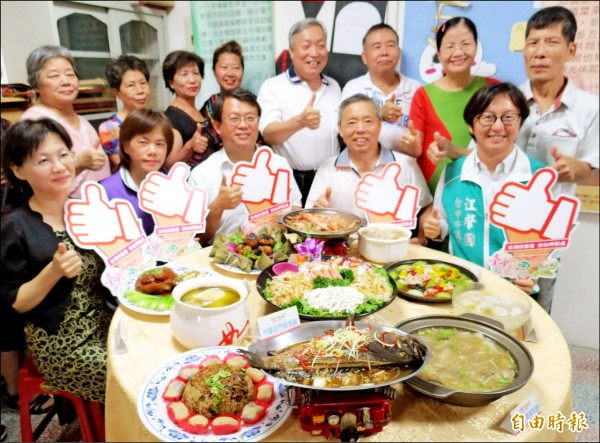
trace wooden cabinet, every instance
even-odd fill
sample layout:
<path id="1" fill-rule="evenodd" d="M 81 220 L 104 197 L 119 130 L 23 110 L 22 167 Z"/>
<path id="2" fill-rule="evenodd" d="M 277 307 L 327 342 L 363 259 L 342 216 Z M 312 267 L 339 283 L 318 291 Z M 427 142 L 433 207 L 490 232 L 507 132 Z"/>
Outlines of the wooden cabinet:
<path id="1" fill-rule="evenodd" d="M 166 12 L 135 5 L 130 2 L 80 2 L 70 1 L 8 2 L 2 1 L 2 51 L 8 80 L 12 83 L 27 83 L 25 64 L 27 55 L 35 48 L 45 44 L 53 44 L 67 47 L 73 56 L 80 78 L 80 93 L 75 104 L 76 111 L 92 122 L 95 127 L 122 106 L 115 98 L 105 79 L 105 67 L 108 60 L 125 53 L 137 56 L 147 63 L 151 76 L 150 81 L 151 93 L 149 106 L 162 110 L 167 107 L 170 96 L 162 81 L 161 65 L 166 55 L 165 34 L 165 24 Z"/>

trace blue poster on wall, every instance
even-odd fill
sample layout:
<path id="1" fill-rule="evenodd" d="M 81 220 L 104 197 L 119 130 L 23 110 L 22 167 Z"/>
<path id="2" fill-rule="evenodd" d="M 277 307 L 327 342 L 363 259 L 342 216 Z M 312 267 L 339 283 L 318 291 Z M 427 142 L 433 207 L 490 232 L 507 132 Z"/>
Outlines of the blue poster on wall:
<path id="1" fill-rule="evenodd" d="M 520 85 L 526 81 L 523 57 L 521 50 L 511 51 L 511 38 L 515 39 L 518 26 L 513 30 L 513 26 L 518 23 L 525 23 L 535 11 L 533 1 L 508 1 L 504 2 L 470 1 L 420 1 L 416 2 L 406 2 L 403 35 L 402 73 L 423 83 L 430 83 L 441 77 L 441 66 L 437 61 L 435 43 L 435 31 L 438 25 L 453 17 L 466 16 L 474 22 L 477 28 L 479 45 L 472 73 L 479 76 L 492 77 Z"/>

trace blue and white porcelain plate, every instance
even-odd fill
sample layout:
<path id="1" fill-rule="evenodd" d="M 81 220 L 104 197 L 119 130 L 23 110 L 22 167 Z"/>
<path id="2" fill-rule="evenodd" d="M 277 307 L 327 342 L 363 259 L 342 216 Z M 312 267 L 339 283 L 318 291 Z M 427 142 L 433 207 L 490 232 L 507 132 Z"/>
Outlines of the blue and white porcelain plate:
<path id="1" fill-rule="evenodd" d="M 162 395 L 169 381 L 176 377 L 183 366 L 197 363 L 208 356 L 216 356 L 222 359 L 229 353 L 236 351 L 240 346 L 216 346 L 196 349 L 186 352 L 160 368 L 146 380 L 138 396 L 138 414 L 142 422 L 152 434 L 163 441 L 210 442 L 249 442 L 260 441 L 277 430 L 286 420 L 290 414 L 292 409 L 285 400 L 286 385 L 267 375 L 269 381 L 274 383 L 275 398 L 269 408 L 266 417 L 258 423 L 242 426 L 239 432 L 226 435 L 214 435 L 210 429 L 204 434 L 200 435 L 187 433 L 170 420 L 167 413 L 167 403 L 162 399 Z"/>
<path id="2" fill-rule="evenodd" d="M 171 309 L 163 310 L 157 310 L 135 304 L 124 295 L 127 290 L 135 290 L 135 283 L 141 273 L 138 273 L 127 277 L 121 285 L 117 293 L 117 297 L 121 305 L 122 305 L 134 311 L 145 314 L 162 316 L 171 314 Z M 166 266 L 172 269 L 178 275 L 183 274 L 187 272 L 194 271 L 198 272 L 197 277 L 201 277 L 216 276 L 217 274 L 213 271 L 209 269 L 197 266 L 182 264 L 165 264 L 167 265 L 156 267 L 158 268 Z M 150 269 L 147 269 L 142 272 L 146 272 Z M 149 294 L 148 297 L 155 297 Z"/>

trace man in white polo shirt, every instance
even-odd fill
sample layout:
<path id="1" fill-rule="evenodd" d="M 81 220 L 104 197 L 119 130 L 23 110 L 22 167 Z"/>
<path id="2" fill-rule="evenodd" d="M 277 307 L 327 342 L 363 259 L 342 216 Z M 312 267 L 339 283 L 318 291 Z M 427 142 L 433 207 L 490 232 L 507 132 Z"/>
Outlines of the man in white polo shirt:
<path id="1" fill-rule="evenodd" d="M 259 128 L 265 141 L 276 152 L 286 158 L 293 169 L 294 175 L 302 194 L 304 204 L 314 177 L 315 171 L 323 161 L 339 152 L 336 125 L 341 92 L 339 85 L 333 78 L 321 74 L 328 61 L 326 30 L 317 19 L 307 18 L 293 25 L 289 33 L 290 55 L 292 59 L 292 67 L 285 72 L 264 82 L 258 94 L 258 100 L 263 111 Z"/>
<path id="2" fill-rule="evenodd" d="M 542 9 L 533 14 L 527 23 L 523 53 L 528 80 L 521 88 L 527 98 L 530 108 L 530 113 L 520 131 L 517 143 L 528 155 L 557 170 L 564 189 L 574 195 L 577 183 L 598 184 L 599 143 L 599 108 L 598 97 L 577 88 L 572 80 L 564 76 L 565 65 L 576 53 L 575 37 L 577 32 L 577 22 L 572 12 L 563 7 L 556 6 Z M 551 310 L 555 279 L 539 278 L 539 291 L 534 298 L 549 314 Z"/>
<path id="3" fill-rule="evenodd" d="M 421 85 L 418 81 L 404 75 L 396 70 L 401 54 L 398 35 L 392 27 L 384 23 L 380 23 L 371 27 L 364 36 L 362 59 L 368 70 L 366 74 L 349 81 L 342 90 L 342 100 L 347 98 L 357 93 L 363 93 L 375 101 L 381 108 L 381 113 L 383 124 L 379 138 L 381 145 L 389 149 L 400 151 L 400 142 L 408 124 L 408 116 L 413 96 L 416 91 Z"/>
<path id="4" fill-rule="evenodd" d="M 189 180 L 190 185 L 205 189 L 208 194 L 207 198 L 209 202 L 205 233 L 200 236 L 201 241 L 211 243 L 216 236 L 222 232 L 228 234 L 232 233 L 247 221 L 249 213 L 245 205 L 241 203 L 242 195 L 242 187 L 234 185 L 228 186 L 231 181 L 235 164 L 240 161 L 251 162 L 257 148 L 258 128 L 261 110 L 254 93 L 238 88 L 219 95 L 213 106 L 213 115 L 215 127 L 223 141 L 223 148 L 210 156 L 192 170 Z M 291 189 L 290 200 L 293 208 L 300 209 L 301 195 L 295 180 L 291 180 Z M 270 164 L 277 169 L 291 169 L 287 161 L 274 153 Z"/>
<path id="5" fill-rule="evenodd" d="M 388 163 L 395 162 L 400 164 L 401 169 L 397 181 L 403 186 L 410 184 L 420 189 L 419 205 L 422 209 L 429 205 L 433 200 L 423 175 L 415 159 L 404 154 L 381 147 L 378 140 L 382 125 L 377 104 L 364 94 L 356 94 L 341 102 L 338 128 L 340 135 L 347 146 L 340 154 L 329 159 L 319 167 L 306 203 L 306 207 L 334 208 L 355 214 L 364 218 L 364 212 L 355 205 L 354 194 L 363 175 L 374 172 L 380 174 Z"/>

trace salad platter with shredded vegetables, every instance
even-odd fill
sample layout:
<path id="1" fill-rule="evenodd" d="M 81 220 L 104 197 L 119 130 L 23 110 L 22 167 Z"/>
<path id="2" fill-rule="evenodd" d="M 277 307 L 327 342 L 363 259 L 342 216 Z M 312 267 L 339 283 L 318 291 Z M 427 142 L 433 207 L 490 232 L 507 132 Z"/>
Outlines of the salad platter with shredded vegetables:
<path id="1" fill-rule="evenodd" d="M 390 278 L 384 269 L 354 257 L 335 257 L 323 256 L 320 261 L 304 262 L 297 271 L 289 271 L 278 274 L 273 266 L 268 267 L 259 276 L 256 283 L 258 292 L 267 302 L 281 309 L 296 306 L 301 318 L 309 320 L 317 320 L 345 318 L 351 315 L 358 317 L 369 315 L 382 309 L 392 302 L 396 294 L 395 282 Z"/>

